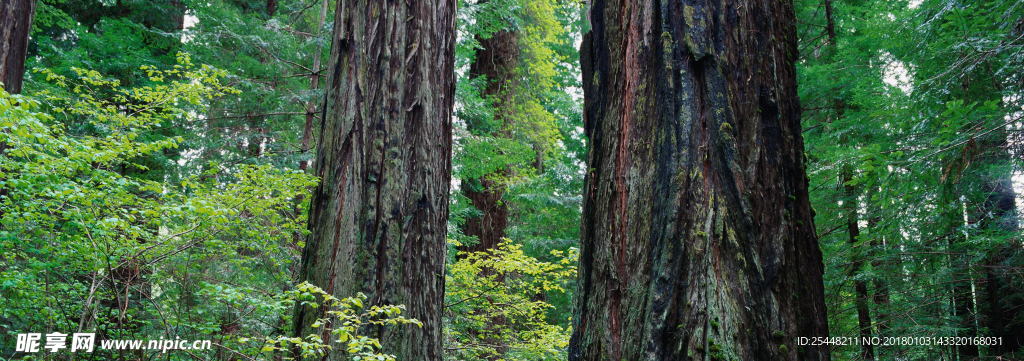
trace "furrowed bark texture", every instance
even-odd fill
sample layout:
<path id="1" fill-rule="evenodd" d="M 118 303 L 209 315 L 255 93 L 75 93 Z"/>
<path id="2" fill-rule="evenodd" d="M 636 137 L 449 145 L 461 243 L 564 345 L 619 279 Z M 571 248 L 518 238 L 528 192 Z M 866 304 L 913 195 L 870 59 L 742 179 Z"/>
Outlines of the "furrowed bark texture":
<path id="1" fill-rule="evenodd" d="M 584 201 L 580 272 L 569 361 L 673 360 L 828 360 L 827 349 L 795 346 L 795 337 L 827 335 L 822 278 L 823 268 L 808 198 L 795 78 L 796 42 L 792 4 L 788 1 L 764 0 L 609 1 L 593 0 L 590 17 L 592 31 L 585 35 L 581 52 L 585 103 L 585 131 L 591 143 Z"/>
<path id="2" fill-rule="evenodd" d="M 0 4 L 0 81 L 6 91 L 12 94 L 16 94 L 21 92 L 30 32 L 35 5 L 35 0 L 3 0 Z"/>
<path id="3" fill-rule="evenodd" d="M 475 77 L 485 77 L 487 82 L 482 95 L 495 98 L 495 116 L 499 122 L 504 122 L 508 111 L 505 100 L 509 98 L 515 87 L 515 78 L 519 55 L 517 31 L 500 31 L 487 38 L 478 39 L 481 46 L 470 68 L 470 76 Z M 480 212 L 480 216 L 468 217 L 462 231 L 467 235 L 477 237 L 479 243 L 462 249 L 469 252 L 485 251 L 496 247 L 505 236 L 508 223 L 509 211 L 502 199 L 505 192 L 505 186 L 489 175 L 475 179 L 467 179 L 463 181 L 462 192 Z M 499 129 L 488 129 L 486 125 L 468 122 L 467 127 L 472 134 L 503 132 Z M 504 178 L 509 174 L 506 168 L 498 171 L 497 178 Z"/>
<path id="4" fill-rule="evenodd" d="M 423 327 L 399 326 L 370 330 L 370 335 L 382 338 L 384 351 L 404 360 L 441 361 L 442 353 L 441 333 L 449 185 L 450 181 L 451 119 L 454 91 L 455 0 L 384 1 L 372 0 L 338 1 L 332 49 L 325 86 L 326 97 L 315 168 L 321 180 L 311 199 L 310 226 L 312 234 L 304 252 L 302 278 L 341 298 L 363 292 L 369 296 L 369 304 L 406 305 L 404 316 L 421 320 Z M 330 326 L 311 329 L 310 324 L 326 310 L 303 308 L 298 311 L 295 330 L 302 335 L 317 333 L 327 340 Z M 336 345 L 328 359 L 344 359 L 344 345 Z"/>

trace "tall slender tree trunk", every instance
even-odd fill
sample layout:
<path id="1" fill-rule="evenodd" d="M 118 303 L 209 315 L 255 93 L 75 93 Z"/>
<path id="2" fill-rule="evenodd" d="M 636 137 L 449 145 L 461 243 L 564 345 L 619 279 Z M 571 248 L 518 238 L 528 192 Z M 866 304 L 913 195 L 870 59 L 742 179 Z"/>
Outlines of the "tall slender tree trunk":
<path id="1" fill-rule="evenodd" d="M 859 337 L 866 338 L 870 337 L 872 332 L 872 321 L 870 313 L 868 284 L 866 280 L 859 279 L 858 275 L 862 270 L 868 252 L 864 250 L 865 244 L 860 242 L 861 232 L 859 222 L 859 190 L 851 182 L 855 170 L 851 167 L 844 170 L 842 176 L 844 200 L 844 206 L 849 247 L 853 250 L 851 258 L 852 262 L 848 272 L 848 278 L 853 280 L 855 297 L 854 302 L 857 313 Z M 824 0 L 825 17 L 826 21 L 825 32 L 828 49 L 826 58 L 833 62 L 838 47 L 834 6 L 834 0 Z M 834 96 L 829 99 L 838 120 L 846 116 L 847 101 L 842 95 L 841 89 L 834 89 Z M 874 347 L 869 343 L 863 343 L 860 347 L 861 351 L 860 356 L 862 360 L 875 360 Z M 847 138 L 845 143 L 851 143 Z"/>
<path id="2" fill-rule="evenodd" d="M 568 360 L 828 360 L 828 350 L 817 347 L 797 347 L 796 337 L 828 335 L 822 280 L 823 265 L 808 198 L 795 78 L 796 42 L 792 2 L 770 0 L 671 2 L 594 0 L 589 17 L 593 30 L 585 35 L 581 52 L 584 78 L 585 131 L 591 143 L 584 201 L 580 274 Z"/>
<path id="3" fill-rule="evenodd" d="M 1006 238 L 1006 241 L 992 249 L 983 261 L 984 286 L 980 291 L 980 315 L 991 336 L 1001 337 L 1003 342 L 990 348 L 990 356 L 1002 356 L 1024 350 L 1024 277 L 1017 267 L 1023 254 L 1021 250 L 1022 240 L 1019 235 L 1020 230 L 1019 215 L 1016 204 L 1017 194 L 1014 189 L 1013 178 L 1014 162 L 1010 149 L 1012 145 L 1005 127 L 1000 127 L 998 131 L 990 133 L 981 143 L 981 147 L 991 153 L 989 163 L 993 164 L 994 174 L 983 175 L 982 190 L 987 193 L 982 209 L 980 228 Z M 1003 79 L 993 78 L 990 87 L 984 87 L 986 82 L 981 82 L 983 94 L 995 95 L 1005 111 L 1011 113 L 1016 111 L 1013 105 L 1004 103 L 1001 94 L 1005 93 Z M 1024 35 L 1024 19 L 1013 33 L 1014 38 Z M 992 64 L 986 64 L 987 72 L 992 74 Z M 1000 117 L 995 120 L 1000 123 L 1006 119 Z"/>
<path id="4" fill-rule="evenodd" d="M 518 35 L 516 31 L 501 30 L 486 38 L 477 38 L 481 46 L 470 68 L 470 77 L 484 77 L 487 82 L 482 95 L 494 99 L 495 115 L 498 129 L 492 129 L 491 125 L 469 121 L 466 126 L 473 135 L 500 136 L 504 133 L 505 122 L 510 120 L 509 112 L 514 111 L 507 103 L 515 89 L 519 52 Z M 477 216 L 468 217 L 463 227 L 464 234 L 476 237 L 479 243 L 462 249 L 469 252 L 489 250 L 497 246 L 505 235 L 508 223 L 509 209 L 502 199 L 506 189 L 502 179 L 507 178 L 509 171 L 507 167 L 501 167 L 497 172 L 473 179 L 464 179 L 462 185 L 462 192 L 481 213 Z"/>
<path id="5" fill-rule="evenodd" d="M 312 196 L 310 218 L 311 234 L 303 256 L 302 278 L 337 296 L 351 296 L 360 291 L 368 295 L 370 304 L 405 304 L 406 316 L 421 320 L 423 327 L 393 327 L 370 330 L 372 335 L 383 339 L 383 349 L 403 360 L 440 361 L 442 356 L 441 323 L 444 287 L 445 240 L 450 177 L 451 119 L 454 91 L 455 0 L 385 1 L 372 0 L 338 1 L 326 97 L 315 168 L 321 182 Z M 296 318 L 296 332 L 301 335 L 316 333 L 329 340 L 331 324 L 312 329 L 312 320 L 324 316 L 323 309 L 300 308 Z M 343 359 L 344 347 L 336 347 L 328 359 Z"/>
<path id="6" fill-rule="evenodd" d="M 278 5 L 278 0 L 267 0 L 266 3 L 266 12 L 268 17 L 272 17 L 276 15 L 276 13 Z"/>
<path id="7" fill-rule="evenodd" d="M 1007 170 L 991 174 L 983 174 L 981 188 L 987 195 L 978 214 L 972 218 L 978 219 L 979 228 L 999 237 L 1006 237 L 1007 241 L 992 248 L 982 261 L 983 286 L 979 291 L 979 316 L 989 332 L 987 336 L 1001 337 L 1003 342 L 990 348 L 990 355 L 995 356 L 1003 356 L 1021 349 L 1024 344 L 1024 290 L 1021 273 L 1014 270 L 1015 263 L 1012 259 L 1021 257 L 1020 245 L 1018 215 L 1016 211 L 1016 194 L 1013 188 L 1012 173 L 1008 168 L 1013 163 L 1008 150 L 1007 132 L 999 130 L 983 140 L 980 146 L 991 152 L 989 163 L 995 165 L 991 168 L 1003 168 Z"/>
<path id="8" fill-rule="evenodd" d="M 184 30 L 185 20 L 185 16 L 187 12 L 187 8 L 185 4 L 180 0 L 171 0 L 173 27 L 172 31 L 177 31 L 179 32 Z"/>
<path id="9" fill-rule="evenodd" d="M 859 335 L 863 338 L 871 338 L 872 326 L 869 304 L 868 284 L 866 280 L 858 278 L 858 274 L 862 271 L 865 256 L 864 245 L 860 241 L 860 229 L 858 211 L 857 188 L 849 184 L 853 177 L 848 169 L 843 176 L 844 192 L 846 196 L 844 207 L 846 211 L 848 240 L 849 247 L 853 250 L 851 265 L 849 271 L 849 278 L 853 280 L 855 293 L 855 305 L 857 312 Z M 875 360 L 874 349 L 870 343 L 862 343 L 860 356 L 862 360 Z"/>
<path id="10" fill-rule="evenodd" d="M 824 4 L 826 24 L 825 29 L 826 35 L 829 42 L 830 47 L 834 50 L 836 46 L 836 41 L 835 20 L 834 13 L 833 0 L 824 0 Z"/>
<path id="11" fill-rule="evenodd" d="M 1018 239 L 1012 239 L 1004 244 L 997 246 L 988 254 L 983 262 L 984 286 L 981 292 L 982 318 L 991 336 L 1002 337 L 1003 343 L 991 347 L 991 354 L 996 356 L 1009 354 L 1024 347 L 1024 312 L 1024 290 L 1022 286 L 1020 271 L 1013 271 L 1014 263 L 1007 264 L 1007 260 L 1019 255 L 1020 244 Z M 1015 194 L 1010 174 L 991 181 L 985 184 L 989 194 L 985 203 L 986 220 L 981 227 L 1003 234 L 1018 232 L 1017 216 L 1015 210 Z M 1009 164 L 1008 157 L 1001 160 Z"/>
<path id="12" fill-rule="evenodd" d="M 312 138 L 312 131 L 316 114 L 316 108 L 317 100 L 314 99 L 307 102 L 303 132 L 300 145 L 300 150 L 304 158 L 311 148 Z M 321 47 L 317 46 L 316 51 L 313 55 L 312 69 L 314 73 L 310 75 L 310 90 L 315 91 L 319 90 L 321 61 Z M 329 6 L 329 0 L 322 0 L 317 26 L 314 34 L 319 35 L 322 28 L 324 27 Z M 299 169 L 304 171 L 308 168 L 309 161 L 304 159 L 299 162 Z"/>
<path id="13" fill-rule="evenodd" d="M 879 219 L 875 210 L 869 210 L 870 214 L 877 215 L 869 218 L 868 227 L 871 232 L 870 248 L 872 270 L 875 275 L 872 281 L 874 291 L 872 295 L 873 304 L 875 305 L 875 323 L 878 336 L 883 337 L 888 336 L 889 324 L 890 320 L 886 312 L 890 301 L 889 289 L 888 284 L 883 277 L 887 272 L 882 270 L 883 265 L 882 256 L 885 252 L 886 246 L 885 242 L 879 235 Z M 889 266 L 892 271 L 897 268 Z"/>
<path id="14" fill-rule="evenodd" d="M 16 94 L 21 92 L 32 20 L 35 6 L 35 0 L 3 0 L 0 4 L 0 81 L 7 93 Z"/>
<path id="15" fill-rule="evenodd" d="M 963 216 L 964 201 L 958 197 L 957 181 L 950 177 L 945 180 L 942 191 L 942 217 L 947 233 L 946 249 L 948 266 L 958 270 L 948 287 L 949 299 L 950 327 L 955 327 L 963 330 L 956 332 L 955 336 L 964 337 L 974 337 L 978 335 L 975 319 L 973 299 L 971 289 L 974 279 L 970 257 L 961 250 L 967 236 L 963 230 L 966 226 Z M 977 344 L 969 343 L 960 345 L 949 345 L 955 357 L 966 360 L 974 359 L 980 354 Z M 946 161 L 947 167 L 955 167 L 956 158 L 952 157 L 953 161 Z"/>
<path id="16" fill-rule="evenodd" d="M 479 121 L 467 120 L 467 130 L 474 135 L 492 137 L 508 137 L 506 122 L 511 121 L 510 112 L 514 111 L 510 100 L 515 96 L 519 58 L 518 32 L 514 30 L 500 30 L 485 38 L 477 36 L 480 46 L 471 65 L 469 74 L 471 78 L 483 77 L 486 82 L 481 95 L 493 100 L 495 124 L 483 124 Z M 460 187 L 463 194 L 480 213 L 469 217 L 462 226 L 463 234 L 477 238 L 477 243 L 458 247 L 460 252 L 481 252 L 495 249 L 506 235 L 510 210 L 503 199 L 507 189 L 506 180 L 512 173 L 508 165 L 501 165 L 495 172 L 476 178 L 463 179 Z M 488 360 L 500 360 L 507 351 L 507 345 L 496 330 L 508 324 L 508 319 L 499 312 L 494 312 L 480 332 L 493 337 L 484 337 L 483 341 L 495 350 L 497 354 L 487 355 Z M 499 274 L 499 281 L 505 281 Z"/>
<path id="17" fill-rule="evenodd" d="M 983 259 L 979 260 L 970 254 L 973 250 L 971 241 L 962 246 L 966 255 L 960 257 L 967 280 L 957 285 L 957 312 L 961 319 L 961 327 L 967 330 L 966 336 L 991 336 L 1002 337 L 1002 344 L 986 347 L 970 345 L 958 347 L 961 357 L 993 356 L 1000 357 L 1024 347 L 1024 311 L 1019 300 L 1024 299 L 1024 290 L 1019 272 L 1012 271 L 1012 264 L 1005 263 L 1008 258 L 1019 257 L 1019 226 L 1016 211 L 1016 195 L 1013 189 L 1012 164 L 1006 128 L 1000 125 L 964 147 L 961 157 L 968 160 L 963 166 L 964 179 L 960 180 L 968 189 L 981 191 L 986 198 L 972 203 L 970 196 L 963 200 L 970 227 L 979 230 L 977 237 L 1002 237 L 1004 242 L 984 251 Z M 985 63 L 986 72 L 975 77 L 962 78 L 959 97 L 971 101 L 993 101 L 1002 103 L 1003 85 L 1001 79 L 989 78 L 993 64 Z M 1002 124 L 1004 117 L 991 117 L 992 124 Z M 1005 112 L 1013 112 L 1013 107 L 1004 105 Z"/>

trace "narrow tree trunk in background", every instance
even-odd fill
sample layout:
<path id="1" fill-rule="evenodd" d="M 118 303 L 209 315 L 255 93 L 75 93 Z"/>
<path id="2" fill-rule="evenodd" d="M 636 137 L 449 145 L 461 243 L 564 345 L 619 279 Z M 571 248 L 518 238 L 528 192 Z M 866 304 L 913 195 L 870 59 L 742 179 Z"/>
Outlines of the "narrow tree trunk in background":
<path id="1" fill-rule="evenodd" d="M 383 350 L 403 360 L 441 361 L 442 355 L 442 323 L 451 142 L 451 116 L 454 93 L 455 0 L 386 1 L 370 0 L 338 1 L 324 115 L 314 169 L 321 180 L 311 199 L 310 226 L 312 232 L 303 256 L 302 278 L 341 298 L 362 292 L 368 295 L 370 305 L 381 304 L 406 305 L 405 316 L 420 320 L 424 327 L 396 326 L 372 330 L 371 335 L 383 339 Z M 313 320 L 324 316 L 323 309 L 300 308 L 295 329 L 300 336 L 315 333 L 328 340 L 331 324 L 312 329 Z M 345 359 L 344 345 L 336 345 L 329 359 Z"/>
<path id="2" fill-rule="evenodd" d="M 277 9 L 278 1 L 276 0 L 267 0 L 266 5 L 266 10 L 268 17 L 272 17 L 275 16 Z"/>
<path id="3" fill-rule="evenodd" d="M 184 22 L 185 16 L 187 9 L 186 5 L 180 0 L 171 0 L 172 9 L 173 11 L 172 16 L 174 31 L 180 31 L 184 30 Z"/>
<path id="4" fill-rule="evenodd" d="M 316 108 L 317 100 L 314 99 L 307 102 L 304 126 L 300 147 L 303 158 L 308 153 L 311 147 L 312 130 L 316 114 Z M 314 72 L 310 77 L 310 89 L 314 92 L 319 89 L 319 85 L 321 62 L 321 48 L 318 46 L 313 56 L 313 61 L 312 68 Z M 329 7 L 329 0 L 322 0 L 321 5 L 320 12 L 316 29 L 313 33 L 319 36 L 321 29 L 323 29 Z M 309 161 L 305 159 L 301 159 L 299 166 L 300 170 L 304 171 L 308 168 Z"/>
<path id="5" fill-rule="evenodd" d="M 829 45 L 834 49 L 836 45 L 836 39 L 835 24 L 833 6 L 833 0 L 824 0 L 825 15 L 826 23 L 825 29 L 827 38 L 829 41 Z"/>
<path id="6" fill-rule="evenodd" d="M 590 17 L 593 30 L 585 35 L 581 52 L 585 101 L 585 130 L 591 144 L 584 200 L 580 270 L 569 361 L 722 359 L 751 360 L 828 360 L 826 348 L 796 346 L 796 337 L 828 335 L 822 278 L 823 266 L 808 198 L 795 73 L 796 48 L 795 21 L 791 2 L 770 0 L 710 1 L 693 4 L 628 0 L 622 3 L 594 0 Z"/>
<path id="7" fill-rule="evenodd" d="M 888 286 L 882 275 L 887 273 L 882 272 L 883 263 L 882 258 L 878 255 L 885 253 L 885 242 L 878 237 L 879 218 L 873 215 L 868 222 L 868 227 L 871 232 L 870 248 L 872 257 L 871 266 L 875 276 L 872 281 L 874 288 L 873 297 L 873 302 L 876 307 L 875 320 L 878 336 L 883 337 L 888 336 L 888 330 L 890 321 L 886 310 L 890 301 L 889 290 Z M 877 214 L 875 211 L 869 210 L 869 214 Z"/>
<path id="8" fill-rule="evenodd" d="M 865 250 L 865 244 L 861 242 L 859 219 L 859 193 L 856 187 L 850 184 L 854 170 L 852 167 L 845 170 L 842 175 L 842 184 L 845 196 L 844 205 L 846 216 L 846 225 L 848 236 L 848 244 L 851 250 L 851 265 L 848 271 L 848 278 L 853 280 L 854 288 L 854 302 L 857 313 L 859 336 L 863 338 L 871 338 L 872 330 L 872 321 L 870 313 L 868 282 L 858 278 L 864 264 L 864 260 L 870 252 Z M 833 5 L 834 0 L 824 0 L 825 15 L 826 23 L 825 30 L 828 48 L 827 59 L 834 59 L 837 48 L 837 38 Z M 847 101 L 842 95 L 841 89 L 834 89 L 833 96 L 830 100 L 837 119 L 842 119 L 845 115 L 847 108 Z M 860 360 L 875 360 L 874 347 L 869 343 L 863 343 L 860 347 Z M 849 139 L 842 139 L 848 143 Z"/>
<path id="9" fill-rule="evenodd" d="M 511 121 L 510 112 L 515 111 L 510 100 L 515 97 L 519 59 L 519 49 L 518 32 L 514 30 L 502 30 L 491 34 L 488 38 L 477 37 L 480 47 L 469 70 L 471 78 L 483 77 L 486 81 L 482 96 L 493 100 L 495 124 L 484 124 L 467 118 L 467 129 L 472 135 L 492 137 L 507 137 L 507 122 Z M 509 216 L 509 209 L 503 199 L 506 191 L 506 179 L 511 176 L 511 170 L 503 164 L 497 171 L 477 178 L 463 179 L 460 188 L 463 194 L 480 213 L 466 218 L 462 228 L 464 234 L 476 238 L 478 243 L 459 247 L 459 252 L 481 252 L 495 249 L 506 235 Z M 494 337 L 484 337 L 480 340 L 497 352 L 487 356 L 487 360 L 500 360 L 508 350 L 505 342 L 500 336 L 500 330 L 509 320 L 497 310 L 480 310 L 490 315 L 485 325 L 477 332 Z M 499 281 L 505 281 L 499 274 Z"/>
<path id="10" fill-rule="evenodd" d="M 981 188 L 987 193 L 982 210 L 980 228 L 1006 238 L 1005 242 L 993 248 L 984 260 L 984 286 L 980 291 L 980 311 L 982 320 L 989 332 L 988 336 L 1001 337 L 1003 342 L 990 348 L 989 356 L 1003 356 L 1024 350 L 1024 276 L 1017 266 L 1022 255 L 1019 218 L 1013 181 L 1014 160 L 1010 148 L 1014 146 L 1008 139 L 1009 135 L 1005 127 L 1000 126 L 997 131 L 991 133 L 981 142 L 982 149 L 989 151 L 995 174 L 985 174 Z M 1013 105 L 1005 104 L 1000 94 L 1004 94 L 1004 78 L 994 78 L 989 90 L 981 81 L 982 94 L 995 95 L 1006 113 L 1016 112 Z M 1015 39 L 1024 34 L 1024 27 L 1020 27 L 1010 35 Z M 989 74 L 993 73 L 991 64 L 987 64 Z M 1004 118 L 996 118 L 999 123 Z M 1018 25 L 1024 25 L 1022 20 Z"/>
<path id="11" fill-rule="evenodd" d="M 252 158 L 258 158 L 262 156 L 263 146 L 266 139 L 266 129 L 262 127 L 266 123 L 266 119 L 261 116 L 254 115 L 247 117 L 247 131 L 250 135 L 248 139 L 247 138 L 246 151 L 247 155 Z"/>
<path id="12" fill-rule="evenodd" d="M 3 0 L 0 4 L 0 81 L 7 92 L 13 94 L 17 94 L 21 92 L 32 20 L 35 6 L 35 0 Z"/>
<path id="13" fill-rule="evenodd" d="M 479 135 L 500 136 L 509 112 L 513 111 L 506 102 L 515 90 L 515 80 L 519 56 L 518 32 L 502 30 L 495 33 L 489 38 L 478 38 L 481 46 L 470 68 L 470 77 L 485 77 L 487 82 L 482 95 L 494 99 L 495 116 L 499 129 L 489 129 L 489 124 L 476 124 L 479 122 L 467 121 L 467 127 L 470 133 Z M 505 235 L 508 222 L 509 211 L 502 199 L 506 191 L 502 179 L 509 175 L 506 167 L 494 173 L 475 179 L 464 179 L 461 188 L 462 192 L 480 212 L 480 215 L 467 218 L 463 227 L 463 233 L 478 238 L 477 244 L 459 249 L 472 252 L 489 250 L 497 246 Z"/>
<path id="14" fill-rule="evenodd" d="M 301 159 L 298 167 L 300 171 L 306 172 L 310 161 L 306 158 L 311 147 L 313 123 L 316 118 L 318 97 L 315 97 L 306 102 L 305 109 L 305 118 L 302 136 L 300 145 Z M 314 73 L 310 75 L 310 89 L 314 92 L 319 89 L 322 47 L 318 45 L 313 56 L 313 68 Z M 316 29 L 310 32 L 316 36 L 319 37 L 326 21 L 326 18 L 329 7 L 329 0 L 322 0 Z M 302 205 L 305 198 L 305 194 L 298 194 L 294 202 L 294 214 L 301 216 L 302 210 Z M 297 232 L 293 237 L 295 246 L 301 245 L 304 237 L 301 232 Z M 298 273 L 293 267 L 291 274 L 298 275 Z M 301 264 L 295 266 L 303 267 Z M 284 355 L 278 355 L 280 358 Z"/>
<path id="15" fill-rule="evenodd" d="M 980 238 L 983 242 L 1000 241 L 979 252 L 976 248 L 977 241 L 967 242 L 956 251 L 964 253 L 960 260 L 968 283 L 956 285 L 962 289 L 955 296 L 968 299 L 958 304 L 958 312 L 969 311 L 972 317 L 965 318 L 960 325 L 971 333 L 965 336 L 993 336 L 1002 338 L 1001 344 L 980 348 L 969 345 L 960 348 L 968 358 L 977 356 L 992 357 L 1014 356 L 1024 345 L 1024 282 L 1017 266 L 1022 255 L 1020 233 L 1013 180 L 1013 171 L 1017 168 L 1013 158 L 1021 153 L 1012 154 L 1004 116 L 992 116 L 985 128 L 996 126 L 976 137 L 961 149 L 959 169 L 953 169 L 947 172 L 955 174 L 962 189 L 959 194 L 964 205 L 963 213 L 950 216 L 968 218 L 963 225 L 972 236 Z M 1017 105 L 1005 98 L 1005 78 L 993 75 L 1000 62 L 989 59 L 977 65 L 978 71 L 960 76 L 960 89 L 954 89 L 951 96 L 955 99 L 979 103 L 994 102 L 999 104 L 1003 114 L 1010 115 L 1016 111 Z M 1019 32 L 1009 34 L 1011 39 L 1018 39 Z M 978 199 L 971 195 L 982 193 L 986 198 Z"/>
<path id="16" fill-rule="evenodd" d="M 955 284 L 956 310 L 961 319 L 960 327 L 968 330 L 966 336 L 989 336 L 1002 337 L 1002 344 L 980 348 L 974 344 L 957 347 L 961 358 L 1007 356 L 1024 346 L 1024 309 L 1020 300 L 1024 298 L 1020 273 L 1004 261 L 1020 256 L 1019 229 L 1012 178 L 1013 161 L 1009 150 L 1008 133 L 1004 126 L 1000 125 L 965 146 L 958 157 L 964 160 L 957 181 L 965 190 L 958 194 L 979 191 L 987 196 L 979 201 L 970 196 L 961 198 L 966 213 L 954 214 L 973 237 L 1002 239 L 1006 241 L 983 251 L 980 261 L 973 242 L 967 242 L 955 251 L 963 253 L 959 261 L 964 269 L 965 281 Z M 983 63 L 989 71 L 973 76 L 962 77 L 959 98 L 977 102 L 992 101 L 1003 103 L 1003 79 L 989 78 L 993 72 L 989 63 Z M 991 122 L 1001 124 L 1005 120 L 1001 117 L 992 117 Z M 1014 112 L 1013 107 L 1002 105 L 1006 113 Z"/>
<path id="17" fill-rule="evenodd" d="M 982 189 L 988 194 L 985 200 L 980 214 L 974 218 L 980 218 L 979 228 L 1008 239 L 1005 243 L 995 246 L 983 260 L 984 287 L 980 291 L 980 316 L 989 333 L 985 336 L 1002 337 L 1003 343 L 991 347 L 990 354 L 995 357 L 1009 354 L 1024 347 L 1024 291 L 1021 273 L 1013 267 L 1015 263 L 1007 263 L 1008 259 L 1019 257 L 1020 247 L 1019 236 L 1014 236 L 1019 230 L 1011 171 L 1008 170 L 995 175 L 985 175 L 982 181 Z M 1005 131 L 999 131 L 982 144 L 983 149 L 992 150 L 993 164 L 1002 165 L 1013 164 L 1007 149 L 1007 135 Z"/>
<path id="18" fill-rule="evenodd" d="M 862 270 L 864 255 L 863 244 L 858 244 L 860 240 L 860 230 L 858 214 L 858 194 L 855 187 L 850 184 L 852 177 L 851 173 L 848 169 L 843 176 L 843 185 L 846 198 L 844 205 L 847 219 L 848 243 L 852 253 L 852 260 L 848 278 L 853 280 L 855 291 L 855 304 L 857 312 L 859 335 L 863 338 L 871 338 L 872 324 L 868 302 L 869 298 L 867 280 L 858 279 L 858 274 Z M 869 343 L 862 343 L 860 356 L 862 360 L 875 360 L 873 345 Z"/>
<path id="19" fill-rule="evenodd" d="M 963 217 L 963 200 L 959 199 L 955 180 L 947 178 L 942 191 L 942 218 L 945 223 L 948 237 L 946 247 L 948 266 L 958 270 L 949 284 L 950 318 L 951 322 L 950 327 L 956 327 L 964 331 L 956 331 L 955 336 L 964 337 L 974 337 L 979 335 L 973 313 L 974 308 L 971 287 L 974 276 L 969 255 L 959 248 L 965 241 L 966 236 L 962 229 L 967 226 Z M 976 359 L 980 351 L 975 343 L 949 345 L 956 357 L 967 360 Z M 952 167 L 953 162 L 946 160 L 946 167 Z M 961 156 L 949 157 L 954 161 Z"/>

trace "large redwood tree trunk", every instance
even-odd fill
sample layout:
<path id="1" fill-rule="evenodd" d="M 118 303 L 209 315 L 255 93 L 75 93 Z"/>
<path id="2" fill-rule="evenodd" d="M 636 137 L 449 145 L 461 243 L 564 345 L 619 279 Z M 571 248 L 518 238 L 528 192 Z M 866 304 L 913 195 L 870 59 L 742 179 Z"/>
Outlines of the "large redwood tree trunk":
<path id="1" fill-rule="evenodd" d="M 0 81 L 7 92 L 14 94 L 21 92 L 31 26 L 35 5 L 35 0 L 3 0 L 0 4 Z"/>
<path id="2" fill-rule="evenodd" d="M 796 43 L 792 2 L 775 0 L 621 1 L 593 0 L 590 16 L 592 31 L 585 35 L 581 52 L 585 101 L 585 130 L 590 142 L 583 214 L 580 274 L 569 360 L 828 360 L 826 348 L 796 346 L 796 337 L 827 335 L 822 277 L 823 267 L 809 206 L 795 77 Z"/>
<path id="3" fill-rule="evenodd" d="M 444 287 L 451 142 L 451 116 L 454 92 L 455 0 L 382 1 L 374 0 L 338 1 L 326 93 L 326 99 L 315 168 L 321 182 L 312 196 L 310 218 L 311 234 L 303 256 L 302 278 L 337 296 L 346 297 L 362 292 L 368 295 L 370 304 L 406 305 L 406 316 L 420 320 L 424 327 L 398 326 L 372 330 L 371 335 L 382 338 L 384 351 L 404 360 L 440 361 L 442 356 L 441 323 Z M 301 335 L 319 333 L 327 340 L 329 326 L 311 329 L 311 323 L 325 311 L 303 308 L 296 317 L 296 331 Z M 343 359 L 344 345 L 336 345 L 330 359 Z"/>

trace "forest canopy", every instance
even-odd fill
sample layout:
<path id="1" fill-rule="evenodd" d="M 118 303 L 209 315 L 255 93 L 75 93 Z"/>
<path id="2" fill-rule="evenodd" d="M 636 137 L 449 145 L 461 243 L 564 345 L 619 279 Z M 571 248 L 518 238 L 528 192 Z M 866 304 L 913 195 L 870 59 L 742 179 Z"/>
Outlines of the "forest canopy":
<path id="1" fill-rule="evenodd" d="M 408 360 L 412 361 L 797 360 L 1012 360 L 1024 358 L 1024 240 L 1019 210 L 1024 204 L 1024 5 L 1018 0 L 623 0 L 2 0 L 0 21 L 0 360 Z"/>

